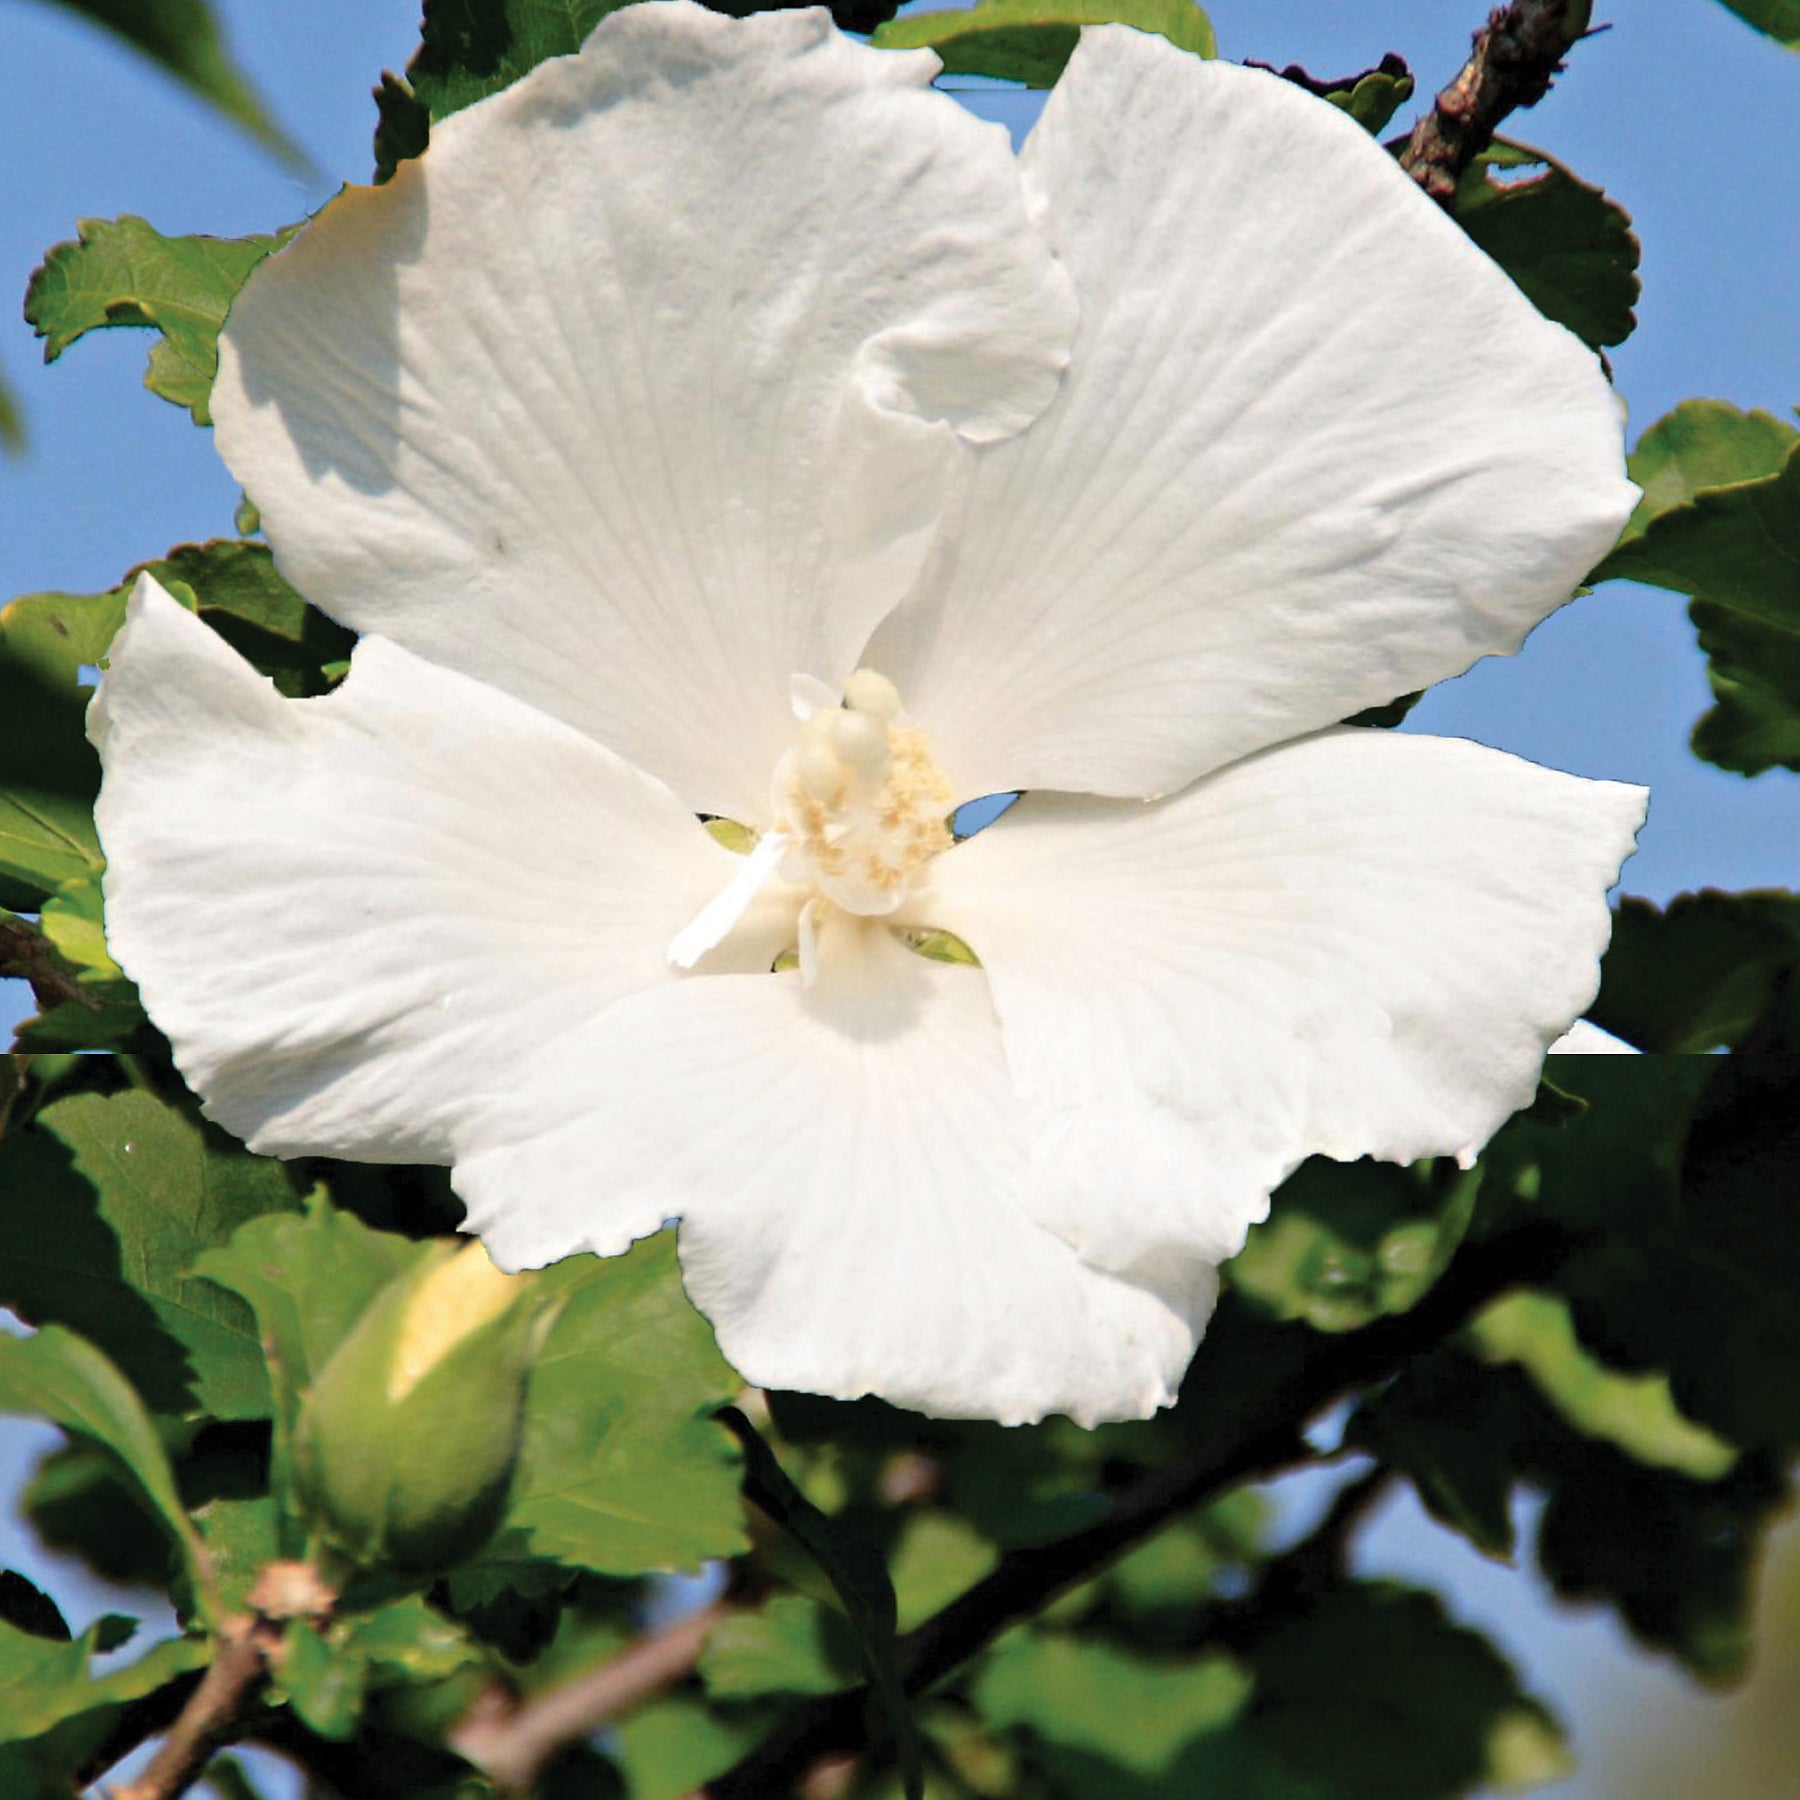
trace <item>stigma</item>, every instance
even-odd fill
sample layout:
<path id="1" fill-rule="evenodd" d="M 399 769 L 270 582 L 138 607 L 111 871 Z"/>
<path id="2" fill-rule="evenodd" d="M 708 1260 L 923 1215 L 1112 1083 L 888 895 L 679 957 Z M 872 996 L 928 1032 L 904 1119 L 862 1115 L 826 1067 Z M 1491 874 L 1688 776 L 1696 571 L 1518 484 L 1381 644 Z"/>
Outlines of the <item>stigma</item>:
<path id="1" fill-rule="evenodd" d="M 922 729 L 907 716 L 895 686 L 877 671 L 859 668 L 845 684 L 841 706 L 821 706 L 803 721 L 798 743 L 778 763 L 771 800 L 776 830 L 788 843 L 781 876 L 846 911 L 866 917 L 891 913 L 905 903 L 916 871 L 953 844 L 948 818 L 954 797 Z"/>

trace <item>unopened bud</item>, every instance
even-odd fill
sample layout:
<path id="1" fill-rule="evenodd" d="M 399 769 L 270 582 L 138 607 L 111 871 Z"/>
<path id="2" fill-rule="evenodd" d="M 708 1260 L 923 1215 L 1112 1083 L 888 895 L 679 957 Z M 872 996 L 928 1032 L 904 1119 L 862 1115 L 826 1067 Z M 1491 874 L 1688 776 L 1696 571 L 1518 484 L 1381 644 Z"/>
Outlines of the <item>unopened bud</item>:
<path id="1" fill-rule="evenodd" d="M 341 1551 L 358 1563 L 418 1572 L 446 1567 L 478 1550 L 500 1523 L 520 1444 L 527 1377 L 550 1319 L 531 1276 L 499 1272 L 478 1243 L 459 1248 L 441 1246 L 383 1288 L 324 1364 L 304 1401 L 295 1435 L 295 1474 L 301 1501 Z"/>

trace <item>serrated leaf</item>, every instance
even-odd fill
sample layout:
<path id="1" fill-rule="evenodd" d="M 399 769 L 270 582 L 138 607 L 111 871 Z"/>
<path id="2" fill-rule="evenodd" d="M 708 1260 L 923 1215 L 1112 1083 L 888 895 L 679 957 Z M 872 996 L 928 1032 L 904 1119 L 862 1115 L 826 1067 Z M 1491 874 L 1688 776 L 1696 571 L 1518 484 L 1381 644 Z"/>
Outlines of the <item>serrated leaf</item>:
<path id="1" fill-rule="evenodd" d="M 59 0 L 60 4 L 112 32 L 290 163 L 305 163 L 304 155 L 280 127 L 228 50 L 215 15 L 205 0 Z"/>
<path id="2" fill-rule="evenodd" d="M 562 1310 L 533 1371 L 528 1391 L 524 1449 L 500 1548 L 516 1542 L 525 1553 L 617 1575 L 691 1567 L 706 1559 L 734 1555 L 745 1547 L 736 1449 L 711 1414 L 741 1388 L 681 1288 L 671 1234 L 662 1234 L 619 1258 L 572 1257 L 549 1270 L 546 1281 L 563 1296 Z"/>
<path id="3" fill-rule="evenodd" d="M 758 1609 L 729 1612 L 711 1629 L 698 1664 L 698 1672 L 715 1699 L 736 1700 L 779 1694 L 824 1694 L 855 1687 L 865 1674 L 853 1633 L 843 1616 L 815 1600 L 796 1594 L 777 1594 Z"/>
<path id="4" fill-rule="evenodd" d="M 1590 1012 L 1597 1023 L 1648 1051 L 1690 1054 L 1739 1047 L 1767 1020 L 1800 970 L 1800 895 L 1782 890 L 1729 893 L 1710 889 L 1679 895 L 1663 910 L 1642 899 L 1624 898 L 1615 910 L 1612 938 L 1603 960 L 1600 993 Z"/>
<path id="5" fill-rule="evenodd" d="M 1617 546 L 1595 570 L 1590 579 L 1629 578 L 1711 601 L 1790 631 L 1800 631 L 1800 444 L 1795 444 L 1777 472 L 1762 478 L 1698 490 L 1690 502 L 1672 507 L 1650 520 L 1640 533 Z"/>
<path id="6" fill-rule="evenodd" d="M 367 1227 L 353 1215 L 332 1205 L 322 1189 L 314 1188 L 303 1214 L 289 1212 L 259 1217 L 240 1227 L 224 1245 L 205 1251 L 194 1260 L 193 1274 L 250 1307 L 265 1361 L 275 1420 L 271 1485 L 284 1509 L 291 1497 L 293 1434 L 301 1400 L 313 1377 L 387 1282 L 430 1254 L 430 1245 Z M 294 1554 L 302 1547 L 297 1542 L 284 1547 Z"/>
<path id="7" fill-rule="evenodd" d="M 1388 52 L 1376 67 L 1345 77 L 1333 79 L 1315 77 L 1297 63 L 1276 70 L 1272 64 L 1250 61 L 1247 66 L 1265 69 L 1346 111 L 1371 134 L 1377 134 L 1388 125 L 1396 111 L 1414 92 L 1414 80 L 1403 58 Z"/>
<path id="8" fill-rule="evenodd" d="M 1697 598 L 1688 606 L 1716 704 L 1696 724 L 1690 741 L 1694 754 L 1716 766 L 1741 775 L 1756 775 L 1776 766 L 1800 771 L 1800 633 Z"/>
<path id="9" fill-rule="evenodd" d="M 1009 79 L 1037 89 L 1053 86 L 1072 55 L 1083 25 L 1117 22 L 1160 36 L 1202 58 L 1216 55 L 1216 39 L 1208 16 L 1190 0 L 982 0 L 972 9 L 916 12 L 878 26 L 870 40 L 879 47 L 895 49 L 930 48 L 942 59 L 945 74 Z"/>
<path id="10" fill-rule="evenodd" d="M 50 1102 L 0 1149 L 0 1298 L 30 1322 L 63 1324 L 91 1338 L 137 1382 L 155 1410 L 245 1419 L 267 1414 L 269 1399 L 258 1335 L 248 1308 L 192 1272 L 195 1258 L 254 1217 L 293 1209 L 298 1203 L 283 1164 L 250 1155 L 214 1128 L 143 1091 L 113 1095 L 79 1094 Z"/>
<path id="11" fill-rule="evenodd" d="M 1351 1426 L 1351 1439 L 1409 1475 L 1430 1511 L 1492 1554 L 1510 1554 L 1513 1544 L 1510 1511 L 1514 1483 L 1530 1483 L 1548 1496 L 1538 1524 L 1538 1560 L 1561 1595 L 1611 1604 L 1643 1642 L 1675 1653 L 1702 1679 L 1728 1679 L 1741 1670 L 1749 1649 L 1749 1608 L 1760 1535 L 1785 1501 L 1785 1486 L 1766 1457 L 1745 1457 L 1722 1481 L 1702 1482 L 1668 1470 L 1646 1467 L 1612 1445 L 1573 1430 L 1517 1368 L 1488 1368 L 1454 1351 L 1415 1361 L 1390 1388 L 1363 1404 Z"/>
<path id="12" fill-rule="evenodd" d="M 1709 403 L 1690 403 L 1651 429 L 1632 462 L 1633 474 L 1665 475 L 1671 434 L 1686 444 L 1689 480 L 1716 472 L 1738 475 L 1776 463 L 1773 472 L 1716 485 L 1665 484 L 1666 505 L 1652 515 L 1641 505 L 1625 538 L 1597 567 L 1590 579 L 1630 578 L 1689 595 L 1718 705 L 1697 725 L 1692 745 L 1697 755 L 1738 773 L 1755 774 L 1774 766 L 1800 767 L 1800 437 L 1778 421 Z"/>
<path id="13" fill-rule="evenodd" d="M 430 125 L 508 86 L 547 58 L 575 53 L 601 19 L 617 9 L 622 0 L 424 0 L 420 46 L 407 65 L 405 81 L 385 72 L 376 94 L 379 118 L 375 140 L 376 180 L 386 180 L 401 161 L 421 153 L 428 142 Z"/>
<path id="14" fill-rule="evenodd" d="M 1621 544 L 1639 537 L 1655 518 L 1691 502 L 1704 489 L 1737 484 L 1777 475 L 1800 437 L 1791 425 L 1762 410 L 1743 411 L 1721 400 L 1695 399 L 1683 401 L 1643 432 L 1628 461 L 1628 472 L 1643 492 L 1621 538 Z"/>
<path id="15" fill-rule="evenodd" d="M 1639 249 L 1628 214 L 1598 188 L 1583 182 L 1558 161 L 1529 146 L 1498 140 L 1475 158 L 1459 182 L 1452 212 L 1472 240 L 1500 265 L 1543 315 L 1571 329 L 1595 350 L 1623 343 L 1635 327 Z M 1520 172 L 1540 168 L 1536 175 L 1522 176 Z"/>
<path id="16" fill-rule="evenodd" d="M 1800 0 L 1720 0 L 1729 10 L 1761 32 L 1792 49 L 1800 50 Z"/>
<path id="17" fill-rule="evenodd" d="M 971 1690 L 975 1704 L 990 1725 L 1004 1729 L 1025 1728 L 1051 1743 L 1098 1755 L 1136 1776 L 1156 1776 L 1169 1770 L 1186 1745 L 1229 1727 L 1250 1700 L 1250 1674 L 1229 1656 L 1215 1654 L 1181 1660 L 1145 1658 L 1099 1640 L 1026 1629 L 1006 1638 L 979 1670 Z"/>
<path id="18" fill-rule="evenodd" d="M 233 298 L 256 265 L 286 241 L 291 231 L 233 239 L 206 236 L 166 237 L 137 216 L 124 215 L 115 220 L 80 220 L 78 239 L 56 245 L 30 279 L 25 302 L 25 318 L 45 341 L 45 361 L 53 361 L 89 331 L 115 326 L 148 327 L 162 333 L 151 353 L 145 385 L 163 398 L 189 409 L 197 424 L 210 424 L 208 401 L 217 366 L 217 340 Z"/>
<path id="19" fill-rule="evenodd" d="M 132 1663 L 95 1677 L 89 1669 L 92 1658 L 128 1640 L 134 1623 L 111 1615 L 97 1621 L 79 1639 L 58 1641 L 30 1636 L 0 1621 L 0 1744 L 20 1744 L 57 1730 L 56 1757 L 29 1758 L 45 1769 L 54 1761 L 72 1766 L 83 1746 L 99 1743 L 118 1708 L 153 1693 L 175 1679 L 205 1666 L 210 1654 L 204 1641 L 181 1637 L 162 1641 Z M 66 1730 L 74 1721 L 82 1721 L 78 1734 Z"/>
<path id="20" fill-rule="evenodd" d="M 94 1346 L 72 1332 L 52 1324 L 27 1339 L 0 1339 L 0 1412 L 42 1416 L 70 1431 L 80 1433 L 113 1452 L 137 1483 L 181 1553 L 197 1590 L 210 1591 L 206 1556 L 201 1540 L 181 1502 L 167 1455 L 141 1399 L 114 1364 Z"/>

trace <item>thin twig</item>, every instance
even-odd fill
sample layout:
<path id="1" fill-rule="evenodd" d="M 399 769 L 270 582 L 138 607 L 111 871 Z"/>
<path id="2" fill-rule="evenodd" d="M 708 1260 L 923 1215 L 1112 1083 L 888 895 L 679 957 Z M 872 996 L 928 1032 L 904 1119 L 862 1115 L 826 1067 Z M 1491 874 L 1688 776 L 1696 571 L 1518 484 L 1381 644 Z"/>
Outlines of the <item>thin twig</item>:
<path id="1" fill-rule="evenodd" d="M 1267 1476 L 1311 1455 L 1299 1433 L 1308 1421 L 1340 1399 L 1395 1373 L 1414 1356 L 1441 1343 L 1498 1293 L 1545 1279 L 1581 1241 L 1536 1220 L 1459 1255 L 1437 1287 L 1410 1311 L 1339 1339 L 1318 1334 L 1292 1368 L 1241 1414 L 1242 1430 L 1202 1442 L 1183 1459 L 1150 1473 L 1123 1491 L 1097 1524 L 1053 1544 L 1008 1552 L 990 1574 L 901 1640 L 897 1650 L 906 1692 L 923 1693 L 1018 1620 L 1034 1615 L 1060 1593 L 1091 1579 L 1170 1520 L 1249 1480 Z M 799 1707 L 762 1745 L 706 1789 L 707 1800 L 764 1800 L 790 1791 L 798 1776 L 826 1756 L 859 1748 L 868 1695 L 860 1688 Z M 1346 1532 L 1376 1495 L 1376 1482 L 1354 1483 L 1337 1528 Z"/>
<path id="2" fill-rule="evenodd" d="M 1472 55 L 1454 80 L 1437 95 L 1431 110 L 1418 120 L 1400 157 L 1401 164 L 1433 199 L 1446 206 L 1453 202 L 1459 178 L 1475 156 L 1488 146 L 1503 120 L 1514 110 L 1535 105 L 1547 92 L 1569 48 L 1588 31 L 1590 0 L 1512 0 L 1492 11 L 1485 26 L 1474 35 Z"/>
<path id="3" fill-rule="evenodd" d="M 0 977 L 22 978 L 28 982 L 39 1010 L 46 1011 L 61 1003 L 72 1002 L 92 1011 L 101 1011 L 102 1001 L 78 984 L 77 973 L 47 937 L 25 920 L 0 916 Z"/>
<path id="4" fill-rule="evenodd" d="M 711 1628 L 733 1607 L 722 1600 L 688 1615 L 628 1646 L 623 1652 L 571 1681 L 520 1704 L 490 1689 L 450 1733 L 450 1746 L 489 1777 L 503 1793 L 527 1793 L 555 1754 L 667 1689 L 693 1670 Z"/>
<path id="5" fill-rule="evenodd" d="M 214 1659 L 178 1714 L 143 1775 L 113 1790 L 113 1800 L 177 1800 L 200 1778 L 213 1752 L 235 1735 L 244 1715 L 265 1680 L 283 1634 L 283 1624 L 260 1616 L 239 1615 L 225 1620 L 218 1634 Z"/>

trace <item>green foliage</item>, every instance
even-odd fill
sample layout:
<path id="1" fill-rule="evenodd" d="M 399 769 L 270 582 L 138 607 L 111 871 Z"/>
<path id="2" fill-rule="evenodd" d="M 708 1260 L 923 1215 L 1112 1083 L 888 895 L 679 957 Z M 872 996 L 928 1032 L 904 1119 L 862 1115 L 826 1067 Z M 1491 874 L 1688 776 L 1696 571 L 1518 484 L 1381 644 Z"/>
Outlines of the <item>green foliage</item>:
<path id="1" fill-rule="evenodd" d="M 528 1391 L 524 1448 L 501 1543 L 504 1550 L 617 1574 L 692 1568 L 706 1558 L 736 1555 L 745 1545 L 738 1491 L 739 1461 L 729 1436 L 711 1414 L 742 1387 L 681 1290 L 672 1237 L 664 1234 L 615 1259 L 574 1256 L 547 1273 L 547 1284 L 563 1305 L 535 1366 Z"/>
<path id="2" fill-rule="evenodd" d="M 208 1585 L 206 1550 L 182 1503 L 166 1453 L 140 1397 L 110 1360 L 83 1338 L 59 1326 L 49 1325 L 27 1340 L 0 1339 L 0 1412 L 39 1415 L 110 1450 L 133 1479 L 180 1552 L 190 1578 L 203 1593 Z"/>
<path id="3" fill-rule="evenodd" d="M 916 12 L 877 27 L 871 40 L 879 47 L 896 49 L 931 48 L 942 59 L 945 74 L 1006 78 L 1037 89 L 1053 86 L 1073 53 L 1083 25 L 1116 22 L 1165 37 L 1179 47 L 1208 59 L 1216 54 L 1216 38 L 1206 14 L 1190 0 L 981 0 L 972 9 Z"/>
<path id="4" fill-rule="evenodd" d="M 83 876 L 60 886 L 42 905 L 38 934 L 54 955 L 61 998 L 21 1025 L 14 1041 L 23 1050 L 69 1051 L 104 1048 L 130 1050 L 146 1047 L 155 1037 L 141 1006 L 135 987 L 112 959 L 105 943 L 101 886 L 97 876 Z"/>
<path id="5" fill-rule="evenodd" d="M 1767 35 L 1793 49 L 1800 50 L 1800 0 L 1720 0 L 1736 15 Z"/>
<path id="6" fill-rule="evenodd" d="M 1310 1158 L 1280 1189 L 1267 1220 L 1252 1229 L 1244 1249 L 1229 1265 L 1232 1285 L 1278 1319 L 1301 1319 L 1321 1331 L 1355 1331 L 1382 1315 L 1408 1311 L 1446 1269 L 1473 1216 L 1479 1177 L 1466 1175 L 1448 1161 L 1405 1168 L 1365 1160 L 1346 1165 Z"/>
<path id="7" fill-rule="evenodd" d="M 1719 400 L 1687 400 L 1643 431 L 1629 460 L 1630 474 L 1643 493 L 1621 537 L 1621 547 L 1637 539 L 1654 520 L 1694 501 L 1702 490 L 1750 482 L 1779 473 L 1800 435 L 1791 425 L 1762 410 L 1743 411 Z"/>
<path id="8" fill-rule="evenodd" d="M 1678 896 L 1664 910 L 1640 899 L 1624 898 L 1616 908 L 1612 940 L 1602 964 L 1602 986 L 1590 1015 L 1606 1029 L 1647 1051 L 1700 1054 L 1722 1048 L 1800 1049 L 1800 897 L 1783 889 L 1732 894 L 1709 889 Z"/>
<path id="9" fill-rule="evenodd" d="M 1453 213 L 1473 241 L 1498 263 L 1545 316 L 1568 327 L 1596 350 L 1621 344 L 1636 326 L 1639 247 L 1624 209 L 1543 152 L 1524 145 L 1498 140 L 1474 159 L 1458 184 Z"/>
<path id="10" fill-rule="evenodd" d="M 303 155 L 283 131 L 227 50 L 216 16 L 205 0 L 55 0 L 59 4 L 115 34 L 291 164 L 305 161 Z"/>
<path id="11" fill-rule="evenodd" d="M 1150 1420 L 1081 1431 L 1062 1419 L 1015 1431 L 781 1393 L 719 1416 L 742 1389 L 684 1295 L 669 1233 L 617 1259 L 573 1258 L 527 1284 L 546 1304 L 474 1323 L 404 1395 L 391 1382 L 462 1214 L 445 1171 L 256 1159 L 202 1122 L 107 942 L 84 710 L 127 605 L 131 579 L 101 594 L 33 593 L 0 610 L 0 908 L 0 970 L 32 976 L 43 1010 L 0 1064 L 0 1298 L 38 1333 L 0 1339 L 0 1406 L 60 1423 L 71 1436 L 33 1475 L 25 1511 L 45 1543 L 118 1580 L 165 1588 L 186 1633 L 112 1666 L 130 1622 L 104 1619 L 74 1640 L 51 1596 L 0 1573 L 0 1792 L 47 1800 L 92 1781 L 190 1689 L 226 1617 L 266 1604 L 273 1563 L 316 1582 L 245 1722 L 353 1800 L 491 1800 L 504 1771 L 481 1768 L 480 1724 L 591 1690 L 596 1668 L 632 1666 L 664 1572 L 730 1558 L 730 1585 L 670 1681 L 535 1774 L 541 1800 L 676 1800 L 715 1778 L 815 1717 L 865 1742 L 853 1800 L 1061 1800 L 1430 1800 L 1564 1773 L 1561 1734 L 1493 1649 L 1423 1592 L 1352 1578 L 1345 1541 L 1365 1495 L 1403 1475 L 1440 1519 L 1494 1555 L 1512 1551 L 1521 1491 L 1542 1493 L 1534 1555 L 1559 1593 L 1612 1606 L 1637 1634 L 1713 1682 L 1745 1665 L 1754 1561 L 1800 1439 L 1800 1241 L 1792 1222 L 1800 1137 L 1800 900 L 1778 892 L 1621 903 L 1595 1016 L 1654 1055 L 1567 1059 L 1473 1168 L 1308 1161 L 1249 1240 L 1176 1407 Z M 1776 417 L 1697 400 L 1646 431 L 1631 461 L 1645 498 L 1602 569 L 1690 594 L 1720 703 L 1696 734 L 1698 752 L 1734 769 L 1800 763 L 1800 435 Z M 205 421 L 219 330 L 241 281 L 283 238 L 168 238 L 127 217 L 52 251 L 27 300 L 49 355 L 109 324 L 157 329 L 148 385 Z M 1638 248 L 1620 207 L 1535 150 L 1494 144 L 1458 189 L 1456 217 L 1542 311 L 1600 349 L 1632 330 Z M 379 94 L 381 173 L 424 147 L 432 124 L 579 44 L 617 0 L 426 0 L 419 53 Z M 1087 21 L 1120 20 L 1211 56 L 1212 30 L 1188 0 L 1003 0 L 891 22 L 887 0 L 849 0 L 833 16 L 889 45 L 933 45 L 951 73 L 1053 82 Z M 354 642 L 282 581 L 247 509 L 235 538 L 179 547 L 146 567 L 288 696 L 328 694 Z M 1261 1481 L 1308 1455 L 1304 1430 L 1340 1401 L 1374 1467 L 1299 1545 L 1273 1553 Z M 86 7 L 147 46 L 185 10 L 196 32 L 161 53 L 201 87 L 218 41 L 202 6 Z M 1282 71 L 1380 133 L 1413 88 L 1392 57 L 1339 83 Z M 208 1778 L 223 1800 L 255 1800 L 238 1767 L 216 1760 Z M 967 945 L 936 932 L 919 949 L 968 963 Z M 425 1550 L 394 1519 L 430 1512 Z M 1356 721 L 1397 724 L 1414 695 Z"/>
<path id="12" fill-rule="evenodd" d="M 53 361 L 90 330 L 118 326 L 150 328 L 162 333 L 150 356 L 145 385 L 163 398 L 188 408 L 197 423 L 210 424 L 208 401 L 217 366 L 217 340 L 233 298 L 256 265 L 291 236 L 291 231 L 235 239 L 163 236 L 139 217 L 126 215 L 114 220 L 80 220 L 78 239 L 55 246 L 32 277 L 25 299 L 25 318 L 45 341 L 45 361 Z"/>
<path id="13" fill-rule="evenodd" d="M 799 1594 L 778 1594 L 757 1610 L 730 1613 L 710 1632 L 698 1668 L 711 1696 L 720 1700 L 752 1699 L 772 1694 L 822 1694 L 854 1687 L 863 1676 L 865 1666 L 854 1633 L 843 1615 L 817 1601 Z"/>
<path id="14" fill-rule="evenodd" d="M 1624 538 L 1594 572 L 1592 579 L 1629 578 L 1693 596 L 1690 615 L 1699 631 L 1717 704 L 1694 729 L 1694 753 L 1738 774 L 1756 774 L 1775 766 L 1800 769 L 1800 434 L 1764 413 L 1743 414 L 1718 402 L 1688 402 L 1646 433 L 1630 465 L 1646 492 Z"/>
<path id="15" fill-rule="evenodd" d="M 267 1415 L 268 1391 L 255 1323 L 243 1302 L 191 1273 L 195 1259 L 248 1220 L 297 1204 L 284 1165 L 248 1154 L 221 1132 L 144 1091 L 114 1094 L 79 1093 L 51 1101 L 0 1146 L 0 1300 L 29 1322 L 68 1326 L 106 1351 L 157 1411 L 242 1419 Z"/>
<path id="16" fill-rule="evenodd" d="M 45 592 L 21 596 L 0 609 L 0 906 L 34 909 L 59 892 L 71 912 L 92 919 L 93 887 L 104 865 L 91 819 L 100 776 L 98 759 L 86 739 L 84 717 L 91 694 L 83 671 L 103 664 L 137 575 L 144 570 L 194 605 L 199 615 L 286 693 L 297 697 L 324 692 L 354 643 L 352 635 L 307 604 L 278 574 L 267 546 L 239 539 L 180 546 L 134 569 L 115 587 L 96 594 Z M 72 1010 L 40 1032 L 36 1048 L 118 1048 L 128 1039 L 133 1003 L 101 963 L 86 959 L 101 1006 L 88 1021 Z"/>
<path id="17" fill-rule="evenodd" d="M 745 1490 L 761 1510 L 800 1544 L 826 1576 L 855 1629 L 855 1639 L 902 1770 L 907 1800 L 921 1800 L 924 1779 L 922 1750 L 902 1682 L 896 1652 L 897 1602 L 886 1566 L 856 1535 L 843 1532 L 800 1491 L 747 1418 L 735 1410 L 728 1416 L 745 1452 Z"/>
<path id="18" fill-rule="evenodd" d="M 1250 62 L 1248 66 L 1264 69 L 1345 110 L 1373 135 L 1378 134 L 1390 123 L 1396 111 L 1413 95 L 1415 83 L 1404 59 L 1390 52 L 1373 68 L 1339 79 L 1318 78 L 1296 63 L 1278 70 L 1265 63 Z"/>

